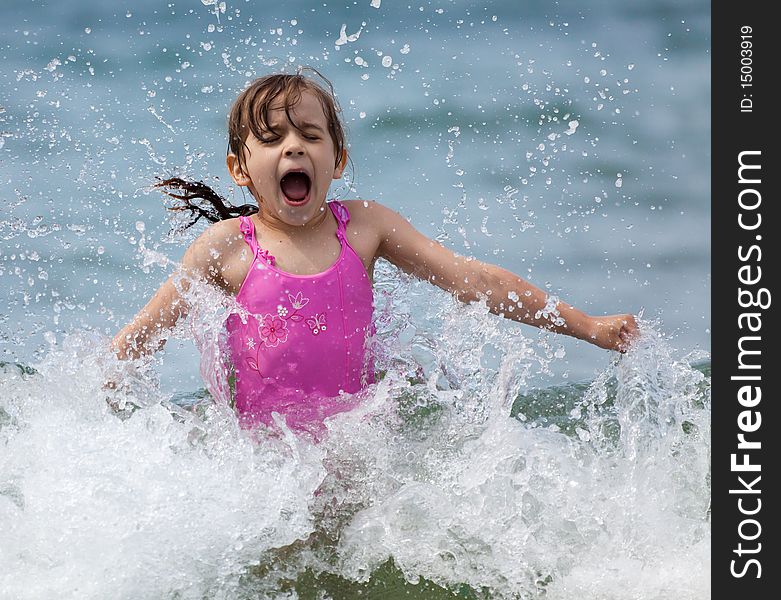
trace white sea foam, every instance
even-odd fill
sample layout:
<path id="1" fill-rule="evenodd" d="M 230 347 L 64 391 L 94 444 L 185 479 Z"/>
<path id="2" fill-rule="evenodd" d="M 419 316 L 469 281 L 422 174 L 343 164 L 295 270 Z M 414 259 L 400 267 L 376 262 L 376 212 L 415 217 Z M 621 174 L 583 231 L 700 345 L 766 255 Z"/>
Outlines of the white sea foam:
<path id="1" fill-rule="evenodd" d="M 176 598 L 232 597 L 245 570 L 262 559 L 264 552 L 309 536 L 313 522 L 307 506 L 324 475 L 320 450 L 293 437 L 255 441 L 236 427 L 235 420 L 217 407 L 210 408 L 202 419 L 169 405 L 148 377 L 137 377 L 124 399 L 141 406 L 128 418 L 119 418 L 107 405 L 102 387 L 108 357 L 95 350 L 95 339 L 73 334 L 38 366 L 38 374 L 25 376 L 7 368 L 0 379 L 2 415 L 0 473 L 0 519 L 4 524 L 0 538 L 0 589 L 4 598 Z"/>
<path id="2" fill-rule="evenodd" d="M 542 360 L 526 341 L 509 345 L 485 322 L 476 329 L 460 328 L 456 340 L 445 334 L 445 354 L 462 368 L 451 380 L 464 378 L 457 389 L 445 390 L 432 379 L 412 389 L 403 381 L 384 381 L 368 414 L 344 414 L 332 420 L 328 451 L 359 467 L 349 483 L 354 499 L 361 497 L 364 505 L 345 527 L 339 547 L 339 573 L 351 578 L 364 579 L 390 557 L 412 582 L 420 575 L 443 585 L 467 584 L 492 589 L 494 597 L 534 596 L 545 591 L 550 597 L 623 598 L 630 588 L 638 598 L 678 597 L 697 598 L 709 594 L 709 406 L 705 406 L 707 379 L 684 360 L 675 360 L 673 351 L 649 326 L 644 341 L 595 380 L 572 414 L 585 417 L 576 437 L 551 428 L 529 426 L 507 416 L 507 408 L 525 379 L 522 365 Z M 481 381 L 479 352 L 461 352 L 477 340 L 500 346 L 504 357 L 494 375 Z M 393 397 L 414 396 L 419 411 L 428 406 L 429 416 L 418 420 L 413 431 L 398 416 Z M 614 399 L 605 404 L 611 385 L 617 385 Z"/>
<path id="3" fill-rule="evenodd" d="M 412 582 L 421 576 L 444 586 L 488 587 L 496 598 L 544 594 L 548 597 L 623 598 L 629 588 L 639 598 L 704 597 L 708 592 L 709 411 L 706 378 L 676 354 L 647 323 L 642 342 L 604 371 L 582 396 L 568 399 L 576 408 L 558 411 L 560 426 L 509 417 L 510 409 L 533 375 L 562 354 L 488 314 L 484 306 L 459 307 L 447 301 L 433 302 L 427 315 L 414 310 L 417 286 L 379 281 L 378 329 L 386 347 L 376 360 L 387 376 L 369 389 L 361 407 L 329 419 L 326 441 L 316 446 L 284 430 L 277 436 L 241 431 L 223 400 L 186 412 L 160 393 L 152 369 L 114 361 L 102 347 L 107 341 L 75 332 L 56 345 L 32 375 L 7 366 L 0 377 L 0 520 L 0 588 L 15 598 L 239 598 L 249 589 L 273 595 L 277 580 L 311 569 L 363 581 L 390 557 Z M 222 369 L 216 349 L 224 310 L 212 297 L 194 317 L 194 323 L 212 322 L 198 341 L 206 356 L 202 370 Z M 104 379 L 121 381 L 121 391 L 111 392 L 116 411 L 105 403 Z M 206 380 L 213 389 L 226 385 L 222 376 Z M 266 575 L 252 575 L 256 564 Z"/>

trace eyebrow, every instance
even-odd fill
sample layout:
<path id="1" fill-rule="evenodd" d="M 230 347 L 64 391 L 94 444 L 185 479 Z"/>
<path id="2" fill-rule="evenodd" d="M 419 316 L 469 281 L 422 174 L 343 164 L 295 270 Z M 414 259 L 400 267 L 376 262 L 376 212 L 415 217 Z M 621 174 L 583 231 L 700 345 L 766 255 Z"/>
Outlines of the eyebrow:
<path id="1" fill-rule="evenodd" d="M 302 130 L 307 129 L 313 129 L 318 131 L 324 133 L 325 131 L 321 126 L 315 123 L 304 121 L 305 122 L 296 123 L 297 127 Z M 270 123 L 270 126 L 274 129 L 284 125 L 287 120 L 285 119 L 280 119 L 280 122 L 276 123 Z"/>
<path id="2" fill-rule="evenodd" d="M 297 124 L 300 129 L 314 129 L 319 131 L 323 131 L 322 127 L 321 127 L 317 124 L 309 122 L 302 122 Z"/>

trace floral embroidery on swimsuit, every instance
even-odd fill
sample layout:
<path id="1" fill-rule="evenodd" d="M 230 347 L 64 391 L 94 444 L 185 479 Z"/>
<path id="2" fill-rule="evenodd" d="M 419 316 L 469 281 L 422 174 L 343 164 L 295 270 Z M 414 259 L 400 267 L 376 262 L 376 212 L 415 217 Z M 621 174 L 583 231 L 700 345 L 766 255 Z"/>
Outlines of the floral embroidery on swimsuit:
<path id="1" fill-rule="evenodd" d="M 318 335 L 321 331 L 325 331 L 327 329 L 324 312 L 319 314 L 317 314 L 313 317 L 306 318 L 305 322 L 309 327 L 311 331 L 314 335 Z"/>
<path id="2" fill-rule="evenodd" d="M 295 310 L 289 317 L 292 321 L 301 321 L 304 317 L 298 314 L 298 311 L 304 307 L 309 303 L 309 299 L 304 297 L 300 291 L 294 296 L 288 293 L 288 299 L 291 305 Z"/>
<path id="3" fill-rule="evenodd" d="M 317 335 L 327 330 L 326 313 L 316 313 L 311 317 L 306 317 L 298 312 L 311 301 L 299 291 L 294 295 L 287 293 L 288 300 L 292 308 L 292 313 L 286 306 L 277 305 L 277 314 L 266 314 L 261 317 L 257 330 L 262 343 L 257 346 L 256 357 L 246 359 L 247 364 L 254 370 L 262 375 L 260 370 L 261 354 L 263 347 L 275 347 L 287 341 L 289 332 L 287 320 L 295 322 L 304 321 L 313 335 Z M 246 342 L 248 349 L 252 350 L 256 349 L 256 341 L 249 337 Z"/>
<path id="4" fill-rule="evenodd" d="M 259 325 L 259 334 L 264 344 L 268 347 L 276 347 L 280 342 L 284 343 L 287 339 L 288 335 L 287 324 L 284 318 L 277 315 L 266 314 L 262 317 L 262 321 Z"/>
<path id="5" fill-rule="evenodd" d="M 288 298 L 292 306 L 297 309 L 303 308 L 305 306 L 309 303 L 309 299 L 303 297 L 302 292 L 299 291 L 295 297 L 288 293 Z"/>

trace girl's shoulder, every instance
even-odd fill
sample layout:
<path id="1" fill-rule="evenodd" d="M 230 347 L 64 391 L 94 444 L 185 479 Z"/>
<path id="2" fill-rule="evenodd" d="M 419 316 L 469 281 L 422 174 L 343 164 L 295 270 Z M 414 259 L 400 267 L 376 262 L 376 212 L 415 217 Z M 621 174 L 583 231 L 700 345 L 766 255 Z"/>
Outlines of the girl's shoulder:
<path id="1" fill-rule="evenodd" d="M 350 200 L 341 200 L 340 202 L 347 210 L 349 214 L 349 220 L 348 229 L 357 234 L 361 234 L 379 238 L 383 235 L 384 220 L 390 210 L 378 202 L 370 200 L 352 199 Z"/>
<path id="2" fill-rule="evenodd" d="M 353 210 L 360 212 L 365 211 L 370 211 L 379 207 L 383 209 L 383 205 L 374 200 L 358 199 L 348 199 L 346 200 L 339 200 L 339 203 L 345 206 L 350 212 L 352 215 Z"/>
<path id="3" fill-rule="evenodd" d="M 387 236 L 389 232 L 401 224 L 408 224 L 407 219 L 403 217 L 397 212 L 376 201 L 355 199 L 353 200 L 344 200 L 340 202 L 348 209 L 350 216 L 350 223 L 353 228 L 359 228 L 364 231 L 370 231 L 383 238 Z"/>
<path id="4" fill-rule="evenodd" d="M 240 222 L 239 218 L 230 218 L 210 224 L 191 244 L 190 249 L 201 250 L 223 250 L 239 244 L 243 239 L 243 234 L 240 228 Z"/>
<path id="5" fill-rule="evenodd" d="M 238 218 L 232 218 L 213 223 L 194 240 L 187 249 L 183 258 L 183 266 L 203 274 L 212 273 L 216 270 L 220 270 L 239 253 L 247 247 L 244 237 L 240 229 L 240 222 Z"/>
<path id="6" fill-rule="evenodd" d="M 377 201 L 370 200 L 352 199 L 350 200 L 341 200 L 340 203 L 348 210 L 350 217 L 350 222 L 354 224 L 365 221 L 370 222 L 377 222 L 375 221 L 392 211 Z"/>

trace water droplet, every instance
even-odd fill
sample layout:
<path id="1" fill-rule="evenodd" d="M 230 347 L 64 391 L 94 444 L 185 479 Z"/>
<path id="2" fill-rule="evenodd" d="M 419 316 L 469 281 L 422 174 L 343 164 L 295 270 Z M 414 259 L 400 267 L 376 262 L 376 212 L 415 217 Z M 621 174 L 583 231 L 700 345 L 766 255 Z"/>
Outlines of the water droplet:
<path id="1" fill-rule="evenodd" d="M 47 71 L 52 72 L 56 70 L 57 66 L 61 65 L 61 61 L 59 59 L 55 58 L 49 62 L 45 68 Z"/>
<path id="2" fill-rule="evenodd" d="M 588 442 L 591 438 L 590 434 L 588 431 L 581 428 L 576 428 L 576 432 L 579 438 L 584 442 Z"/>

